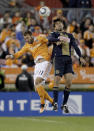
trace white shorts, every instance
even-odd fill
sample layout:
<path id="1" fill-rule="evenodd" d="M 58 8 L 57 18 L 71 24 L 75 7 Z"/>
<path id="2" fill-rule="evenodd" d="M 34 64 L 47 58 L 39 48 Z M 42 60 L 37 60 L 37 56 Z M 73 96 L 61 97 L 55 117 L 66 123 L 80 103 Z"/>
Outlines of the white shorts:
<path id="1" fill-rule="evenodd" d="M 37 77 L 40 77 L 44 79 L 44 83 L 47 78 L 51 70 L 52 65 L 51 64 L 49 61 L 44 61 L 40 63 L 36 63 L 34 71 L 34 83 L 35 85 L 35 81 Z"/>

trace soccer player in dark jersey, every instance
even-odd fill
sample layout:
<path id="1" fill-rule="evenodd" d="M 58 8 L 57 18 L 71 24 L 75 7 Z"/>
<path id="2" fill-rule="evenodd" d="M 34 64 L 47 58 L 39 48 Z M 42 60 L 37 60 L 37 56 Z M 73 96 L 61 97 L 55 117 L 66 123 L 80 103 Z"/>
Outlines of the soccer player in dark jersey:
<path id="1" fill-rule="evenodd" d="M 57 111 L 58 109 L 58 91 L 59 83 L 61 79 L 62 75 L 63 77 L 64 75 L 65 81 L 64 98 L 62 102 L 61 108 L 65 113 L 69 113 L 69 112 L 68 108 L 67 103 L 69 96 L 70 92 L 70 88 L 72 84 L 73 73 L 72 64 L 71 54 L 72 52 L 72 47 L 73 47 L 78 55 L 81 62 L 85 64 L 85 60 L 81 57 L 81 53 L 72 34 L 67 33 L 63 30 L 64 26 L 63 22 L 59 19 L 55 19 L 57 20 L 53 20 L 55 21 L 53 22 L 55 31 L 51 33 L 48 37 L 49 42 L 52 42 L 53 44 L 53 51 L 52 56 L 54 63 L 55 76 L 54 77 L 54 84 L 53 91 L 54 101 L 56 106 L 54 106 L 53 110 Z"/>

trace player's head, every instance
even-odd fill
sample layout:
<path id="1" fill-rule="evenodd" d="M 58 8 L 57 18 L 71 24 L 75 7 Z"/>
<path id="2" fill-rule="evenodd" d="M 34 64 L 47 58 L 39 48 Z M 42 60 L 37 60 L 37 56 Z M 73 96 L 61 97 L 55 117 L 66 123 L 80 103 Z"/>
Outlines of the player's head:
<path id="1" fill-rule="evenodd" d="M 32 32 L 28 31 L 27 30 L 24 34 L 24 38 L 27 43 L 32 44 L 34 41 L 34 37 L 32 36 Z"/>
<path id="2" fill-rule="evenodd" d="M 61 19 L 56 19 L 53 21 L 54 29 L 58 31 L 62 31 L 64 27 L 64 24 Z"/>

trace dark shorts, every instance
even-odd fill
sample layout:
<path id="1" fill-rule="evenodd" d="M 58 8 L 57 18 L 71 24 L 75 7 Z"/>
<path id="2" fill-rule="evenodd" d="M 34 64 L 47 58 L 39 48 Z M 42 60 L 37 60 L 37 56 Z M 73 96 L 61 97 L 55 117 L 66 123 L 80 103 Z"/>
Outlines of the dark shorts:
<path id="1" fill-rule="evenodd" d="M 70 56 L 58 56 L 60 57 L 55 57 L 54 61 L 55 71 L 55 76 L 61 76 L 61 77 L 65 74 L 70 73 L 74 73 L 72 67 L 72 60 Z"/>

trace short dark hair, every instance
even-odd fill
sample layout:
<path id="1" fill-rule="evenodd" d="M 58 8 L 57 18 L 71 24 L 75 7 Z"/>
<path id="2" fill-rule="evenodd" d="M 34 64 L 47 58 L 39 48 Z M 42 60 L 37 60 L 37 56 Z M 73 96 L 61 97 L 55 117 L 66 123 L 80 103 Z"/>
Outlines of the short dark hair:
<path id="1" fill-rule="evenodd" d="M 25 37 L 27 34 L 32 35 L 32 32 L 30 31 L 25 31 L 24 34 Z"/>

